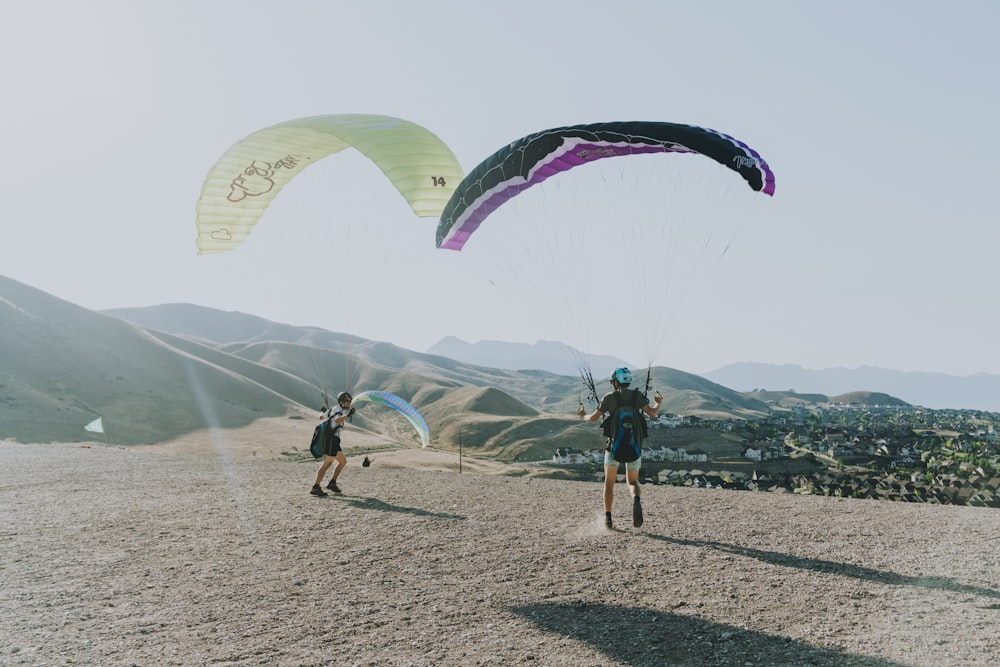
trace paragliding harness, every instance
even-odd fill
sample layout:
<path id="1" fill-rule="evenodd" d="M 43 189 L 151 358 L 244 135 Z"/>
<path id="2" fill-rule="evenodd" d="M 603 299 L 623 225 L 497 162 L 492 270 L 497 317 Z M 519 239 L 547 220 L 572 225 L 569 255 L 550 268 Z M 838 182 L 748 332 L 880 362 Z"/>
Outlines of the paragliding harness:
<path id="1" fill-rule="evenodd" d="M 322 458 L 325 453 L 324 435 L 327 425 L 328 419 L 320 422 L 314 429 L 311 440 L 309 451 L 316 458 Z M 323 412 L 328 412 L 329 401 L 326 387 L 324 386 L 321 393 L 322 397 Z"/>
<path id="2" fill-rule="evenodd" d="M 333 421 L 336 416 L 344 414 L 342 410 L 330 409 L 327 419 L 323 420 L 315 427 L 310 444 L 310 453 L 317 459 L 322 458 L 328 450 L 328 444 L 333 438 L 337 437 L 342 425 Z M 324 401 L 326 395 L 324 389 Z M 326 401 L 323 406 L 327 406 Z"/>
<path id="3" fill-rule="evenodd" d="M 645 401 L 644 395 L 636 389 L 619 389 L 614 394 L 616 405 L 609 416 L 601 424 L 604 436 L 608 439 L 607 448 L 614 460 L 623 463 L 635 462 L 641 455 L 641 444 L 648 434 L 646 422 L 642 414 L 641 406 Z"/>
<path id="4" fill-rule="evenodd" d="M 315 427 L 310 444 L 310 452 L 316 459 L 321 458 L 325 455 L 327 447 L 326 447 L 328 436 L 327 431 L 336 427 L 332 424 L 333 414 L 327 419 L 322 421 Z"/>

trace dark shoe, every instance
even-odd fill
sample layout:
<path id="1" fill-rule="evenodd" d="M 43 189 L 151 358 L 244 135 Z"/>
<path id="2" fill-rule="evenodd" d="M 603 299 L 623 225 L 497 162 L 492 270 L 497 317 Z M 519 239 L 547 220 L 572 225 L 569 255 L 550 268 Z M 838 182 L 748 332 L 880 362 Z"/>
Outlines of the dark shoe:
<path id="1" fill-rule="evenodd" d="M 342 493 L 342 490 L 338 486 L 335 480 L 331 479 L 326 488 L 338 494 Z"/>
<path id="2" fill-rule="evenodd" d="M 608 530 L 613 528 L 612 518 L 610 514 L 611 513 L 606 513 L 605 518 L 605 526 Z"/>
<path id="3" fill-rule="evenodd" d="M 633 525 L 636 527 L 641 527 L 644 521 L 640 498 L 635 496 L 633 504 Z"/>
<path id="4" fill-rule="evenodd" d="M 323 491 L 321 487 L 317 483 L 311 488 L 310 494 L 315 496 L 324 497 L 328 495 L 327 493 Z"/>

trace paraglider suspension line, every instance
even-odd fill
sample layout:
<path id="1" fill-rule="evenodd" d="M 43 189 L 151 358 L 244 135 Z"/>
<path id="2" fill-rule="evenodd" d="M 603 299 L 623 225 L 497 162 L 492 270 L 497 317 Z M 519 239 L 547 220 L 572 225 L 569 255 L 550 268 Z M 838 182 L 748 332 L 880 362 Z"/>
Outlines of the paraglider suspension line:
<path id="1" fill-rule="evenodd" d="M 581 376 L 584 383 L 588 390 L 588 398 L 596 403 L 600 402 L 599 401 L 592 373 L 589 367 L 585 367 L 581 369 Z"/>

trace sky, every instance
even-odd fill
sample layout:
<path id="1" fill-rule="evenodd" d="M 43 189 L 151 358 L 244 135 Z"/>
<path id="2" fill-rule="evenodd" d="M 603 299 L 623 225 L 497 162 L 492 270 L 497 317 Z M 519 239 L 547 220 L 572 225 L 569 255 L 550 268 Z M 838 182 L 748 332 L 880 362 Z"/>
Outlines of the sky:
<path id="1" fill-rule="evenodd" d="M 442 0 L 394 1 L 0 0 L 0 202 L 0 274 L 92 310 L 187 302 L 351 333 L 422 352 L 449 334 L 469 342 L 563 340 L 591 352 L 703 374 L 733 362 L 790 363 L 814 369 L 864 366 L 965 375 L 999 372 L 997 282 L 998 216 L 994 178 L 1000 164 L 999 4 L 990 0 L 805 2 L 512 0 L 500 4 Z M 427 127 L 449 145 L 466 172 L 511 140 L 550 127 L 611 120 L 663 120 L 714 128 L 746 141 L 763 155 L 777 175 L 774 198 L 757 198 L 722 260 L 704 261 L 705 276 L 673 312 L 662 342 L 642 350 L 632 330 L 651 327 L 644 320 L 607 322 L 604 294 L 592 286 L 614 279 L 617 262 L 597 261 L 575 270 L 555 259 L 548 279 L 505 280 L 531 231 L 507 234 L 523 218 L 541 221 L 576 198 L 551 187 L 536 211 L 528 198 L 482 227 L 483 241 L 470 255 L 434 248 L 436 220 L 415 218 L 382 174 L 355 151 L 341 152 L 307 169 L 280 193 L 244 245 L 228 253 L 198 256 L 195 246 L 195 204 L 207 171 L 232 144 L 257 130 L 295 117 L 366 112 L 400 117 Z M 657 198 L 615 192 L 584 185 L 591 206 L 566 216 L 582 236 L 615 248 L 617 227 L 629 225 L 633 210 L 661 206 Z M 676 283 L 664 260 L 642 270 L 652 305 Z M 566 243 L 539 235 L 531 242 L 558 255 Z M 572 303 L 564 294 L 582 285 L 586 298 Z M 579 321 L 558 315 L 567 303 Z"/>

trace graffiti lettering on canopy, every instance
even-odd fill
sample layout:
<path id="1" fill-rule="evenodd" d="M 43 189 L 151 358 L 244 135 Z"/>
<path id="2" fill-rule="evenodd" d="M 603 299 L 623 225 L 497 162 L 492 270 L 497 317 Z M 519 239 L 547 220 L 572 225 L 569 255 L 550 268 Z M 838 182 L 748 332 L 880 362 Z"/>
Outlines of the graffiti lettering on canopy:
<path id="1" fill-rule="evenodd" d="M 232 202 L 239 202 L 248 196 L 255 197 L 268 193 L 276 186 L 273 179 L 274 171 L 278 169 L 294 169 L 302 158 L 289 155 L 272 163 L 258 160 L 254 160 L 249 167 L 245 168 L 241 174 L 233 179 L 230 192 L 226 199 Z"/>

